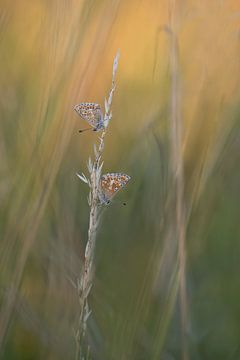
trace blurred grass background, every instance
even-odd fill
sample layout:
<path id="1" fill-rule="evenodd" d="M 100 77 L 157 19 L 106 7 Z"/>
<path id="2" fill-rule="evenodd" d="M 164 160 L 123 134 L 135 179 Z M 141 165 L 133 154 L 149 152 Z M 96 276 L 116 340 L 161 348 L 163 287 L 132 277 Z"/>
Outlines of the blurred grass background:
<path id="1" fill-rule="evenodd" d="M 186 273 L 189 317 L 187 337 L 190 359 L 240 360 L 240 288 L 239 284 L 240 228 L 238 216 L 240 212 L 239 172 L 240 150 L 240 87 L 240 5 L 238 0 L 179 1 L 174 9 L 168 0 L 101 0 L 56 0 L 14 1 L 1 0 L 0 27 L 0 107 L 1 111 L 0 152 L 0 212 L 0 358 L 5 359 L 74 359 L 74 329 L 77 319 L 78 306 L 76 293 L 69 279 L 75 280 L 80 271 L 87 235 L 89 211 L 86 198 L 88 191 L 75 175 L 77 171 L 86 171 L 86 163 L 96 137 L 95 133 L 78 134 L 78 130 L 85 124 L 73 111 L 73 105 L 87 100 L 102 104 L 110 86 L 112 61 L 119 47 L 121 54 L 113 106 L 113 117 L 107 137 L 104 155 L 104 172 L 124 171 L 133 178 L 119 198 L 128 203 L 126 207 L 115 204 L 106 209 L 97 240 L 96 263 L 96 277 L 90 300 L 92 311 L 88 335 L 93 359 L 134 360 L 155 359 L 172 360 L 181 358 L 180 314 L 177 296 L 178 286 L 178 271 L 172 231 L 171 183 L 169 173 L 170 161 L 169 112 L 171 92 L 169 35 L 160 29 L 169 24 L 170 13 L 175 11 L 179 48 L 180 109 L 184 124 L 183 150 L 184 154 L 187 264 Z"/>

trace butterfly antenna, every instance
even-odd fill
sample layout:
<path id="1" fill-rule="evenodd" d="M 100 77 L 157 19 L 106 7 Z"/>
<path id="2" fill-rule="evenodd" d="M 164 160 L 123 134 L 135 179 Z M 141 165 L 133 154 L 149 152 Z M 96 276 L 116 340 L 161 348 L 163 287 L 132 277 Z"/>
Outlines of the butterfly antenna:
<path id="1" fill-rule="evenodd" d="M 80 129 L 79 132 L 80 133 L 90 130 L 92 130 L 92 128 L 87 128 L 85 129 Z"/>

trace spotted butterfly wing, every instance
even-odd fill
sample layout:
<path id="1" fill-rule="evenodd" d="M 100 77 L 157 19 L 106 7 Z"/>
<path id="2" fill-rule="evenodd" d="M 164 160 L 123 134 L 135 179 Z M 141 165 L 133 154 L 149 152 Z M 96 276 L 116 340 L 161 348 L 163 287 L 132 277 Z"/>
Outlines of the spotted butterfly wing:
<path id="1" fill-rule="evenodd" d="M 95 103 L 81 103 L 74 106 L 74 110 L 86 121 L 90 124 L 89 125 L 93 127 L 93 130 L 98 131 L 104 128 L 103 115 L 99 104 Z"/>
<path id="2" fill-rule="evenodd" d="M 120 173 L 109 173 L 102 175 L 102 176 L 100 180 L 100 187 L 101 189 L 99 195 L 99 199 L 102 204 L 109 204 L 114 195 L 126 185 L 129 181 L 130 180 L 130 176 L 126 174 Z"/>

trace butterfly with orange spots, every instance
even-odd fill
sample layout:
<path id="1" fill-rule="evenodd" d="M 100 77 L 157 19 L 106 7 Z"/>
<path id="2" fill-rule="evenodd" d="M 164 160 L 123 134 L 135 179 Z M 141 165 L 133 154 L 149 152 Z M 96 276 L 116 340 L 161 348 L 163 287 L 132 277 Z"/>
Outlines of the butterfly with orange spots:
<path id="1" fill-rule="evenodd" d="M 129 181 L 131 179 L 129 175 L 122 173 L 109 173 L 102 175 L 102 176 L 100 180 L 100 186 L 99 199 L 101 203 L 106 205 L 110 204 L 111 201 L 114 196 L 119 190 L 123 189 Z"/>
<path id="2" fill-rule="evenodd" d="M 105 129 L 104 128 L 104 120 L 102 112 L 99 104 L 95 103 L 85 102 L 87 103 L 81 103 L 74 106 L 74 110 L 86 121 L 87 121 L 89 125 L 93 128 L 93 131 L 97 131 Z M 88 130 L 91 130 L 91 128 L 87 128 L 79 131 L 81 132 Z"/>

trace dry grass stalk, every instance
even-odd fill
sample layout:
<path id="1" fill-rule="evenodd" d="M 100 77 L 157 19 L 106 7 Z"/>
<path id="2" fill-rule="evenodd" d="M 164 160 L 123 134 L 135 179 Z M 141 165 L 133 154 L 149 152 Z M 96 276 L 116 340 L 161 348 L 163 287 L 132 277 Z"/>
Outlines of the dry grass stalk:
<path id="1" fill-rule="evenodd" d="M 116 75 L 119 57 L 119 51 L 115 57 L 113 65 L 112 84 L 108 99 L 105 100 L 104 128 L 100 137 L 98 146 L 94 145 L 94 162 L 89 157 L 88 168 L 90 175 L 90 179 L 87 179 L 84 174 L 81 175 L 77 174 L 80 179 L 85 183 L 89 185 L 90 191 L 88 201 L 90 208 L 88 239 L 85 251 L 85 255 L 82 273 L 77 283 L 77 288 L 80 307 L 80 313 L 78 323 L 78 327 L 75 335 L 76 343 L 76 349 L 75 360 L 84 359 L 83 349 L 87 325 L 87 321 L 91 313 L 88 303 L 88 297 L 92 286 L 94 271 L 94 267 L 93 265 L 95 249 L 96 237 L 100 214 L 100 206 L 99 197 L 100 189 L 99 187 L 103 163 L 101 159 L 104 148 L 104 141 L 108 125 L 112 117 L 111 108 L 112 100 L 116 85 Z"/>
<path id="2" fill-rule="evenodd" d="M 174 215 L 175 230 L 175 234 L 178 245 L 179 282 L 180 309 L 181 315 L 182 357 L 183 360 L 188 360 L 187 331 L 187 304 L 186 281 L 186 253 L 185 249 L 186 229 L 185 201 L 184 196 L 184 171 L 183 160 L 182 137 L 182 120 L 179 107 L 180 99 L 179 87 L 178 52 L 178 41 L 176 31 L 175 17 L 176 5 L 175 0 L 171 0 L 171 7 L 170 31 L 171 45 L 170 53 L 171 67 L 171 117 L 170 121 L 171 143 L 171 162 L 174 191 L 175 217 Z"/>

